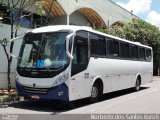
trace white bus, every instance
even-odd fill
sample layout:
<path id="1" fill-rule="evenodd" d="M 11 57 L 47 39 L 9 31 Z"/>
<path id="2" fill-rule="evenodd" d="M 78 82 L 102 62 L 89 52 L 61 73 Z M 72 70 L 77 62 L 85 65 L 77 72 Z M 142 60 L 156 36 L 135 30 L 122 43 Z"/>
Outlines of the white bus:
<path id="1" fill-rule="evenodd" d="M 24 36 L 18 59 L 17 69 L 16 84 L 17 90 L 20 96 L 29 97 L 27 98 L 36 99 L 58 100 L 67 101 L 72 101 L 84 98 L 90 98 L 90 102 L 96 102 L 103 94 L 111 92 L 129 88 L 135 88 L 136 92 L 140 89 L 140 85 L 144 84 L 150 81 L 152 77 L 153 71 L 153 61 L 152 48 L 148 46 L 143 45 L 139 43 L 126 40 L 99 32 L 96 31 L 88 27 L 72 26 L 64 26 L 60 25 L 58 26 L 50 26 L 38 28 L 33 30 L 29 32 Z"/>

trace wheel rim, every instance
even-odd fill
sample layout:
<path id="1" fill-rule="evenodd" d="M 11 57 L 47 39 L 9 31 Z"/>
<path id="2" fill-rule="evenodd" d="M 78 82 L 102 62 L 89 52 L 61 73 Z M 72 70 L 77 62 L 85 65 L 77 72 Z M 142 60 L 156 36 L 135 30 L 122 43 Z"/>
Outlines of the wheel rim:
<path id="1" fill-rule="evenodd" d="M 93 85 L 91 93 L 91 97 L 96 98 L 98 95 L 98 88 L 94 86 Z"/>

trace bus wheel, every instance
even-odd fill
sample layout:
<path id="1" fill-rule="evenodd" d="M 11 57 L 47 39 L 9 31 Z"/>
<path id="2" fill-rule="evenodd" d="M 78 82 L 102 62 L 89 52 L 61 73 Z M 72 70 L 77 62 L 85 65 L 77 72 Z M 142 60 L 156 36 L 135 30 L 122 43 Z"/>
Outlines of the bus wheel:
<path id="1" fill-rule="evenodd" d="M 91 95 L 89 99 L 90 103 L 94 103 L 97 102 L 100 96 L 100 91 L 99 87 L 97 83 L 94 83 L 93 87 L 92 85 Z"/>
<path id="2" fill-rule="evenodd" d="M 140 79 L 139 77 L 138 77 L 135 84 L 134 91 L 136 91 L 136 92 L 140 90 L 140 84 L 141 86 Z"/>

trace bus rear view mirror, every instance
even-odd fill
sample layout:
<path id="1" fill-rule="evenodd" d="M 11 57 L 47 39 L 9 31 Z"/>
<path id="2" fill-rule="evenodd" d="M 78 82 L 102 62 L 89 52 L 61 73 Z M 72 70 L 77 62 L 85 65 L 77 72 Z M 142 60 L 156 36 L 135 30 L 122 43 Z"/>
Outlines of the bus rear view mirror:
<path id="1" fill-rule="evenodd" d="M 75 36 L 75 33 L 73 33 L 69 34 L 66 38 L 66 50 L 67 54 L 71 60 L 72 58 L 73 60 L 73 57 L 69 51 L 69 41 L 72 36 Z M 73 38 L 74 40 L 74 37 Z"/>

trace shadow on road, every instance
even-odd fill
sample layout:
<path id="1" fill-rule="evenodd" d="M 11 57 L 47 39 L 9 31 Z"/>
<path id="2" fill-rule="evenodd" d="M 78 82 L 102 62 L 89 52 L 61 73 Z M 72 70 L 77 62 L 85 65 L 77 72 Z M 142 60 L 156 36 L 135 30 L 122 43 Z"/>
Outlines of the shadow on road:
<path id="1" fill-rule="evenodd" d="M 39 112 L 48 112 L 54 115 L 55 113 L 55 115 L 60 113 L 63 112 L 75 109 L 89 105 L 90 105 L 90 104 L 87 99 L 84 99 L 76 101 L 74 103 L 74 108 L 73 105 L 70 105 L 70 106 L 66 103 L 64 103 L 60 101 L 33 101 L 29 100 L 27 101 L 23 101 L 15 103 L 10 104 L 9 106 L 12 107 L 28 110 L 31 110 Z M 133 89 L 127 89 L 125 90 L 118 91 L 116 92 L 108 93 L 104 95 L 103 94 L 103 98 L 98 102 L 114 99 L 112 98 L 115 98 L 129 94 L 135 93 L 133 91 Z M 148 89 L 148 87 L 141 87 L 141 88 L 140 92 L 141 91 Z"/>

